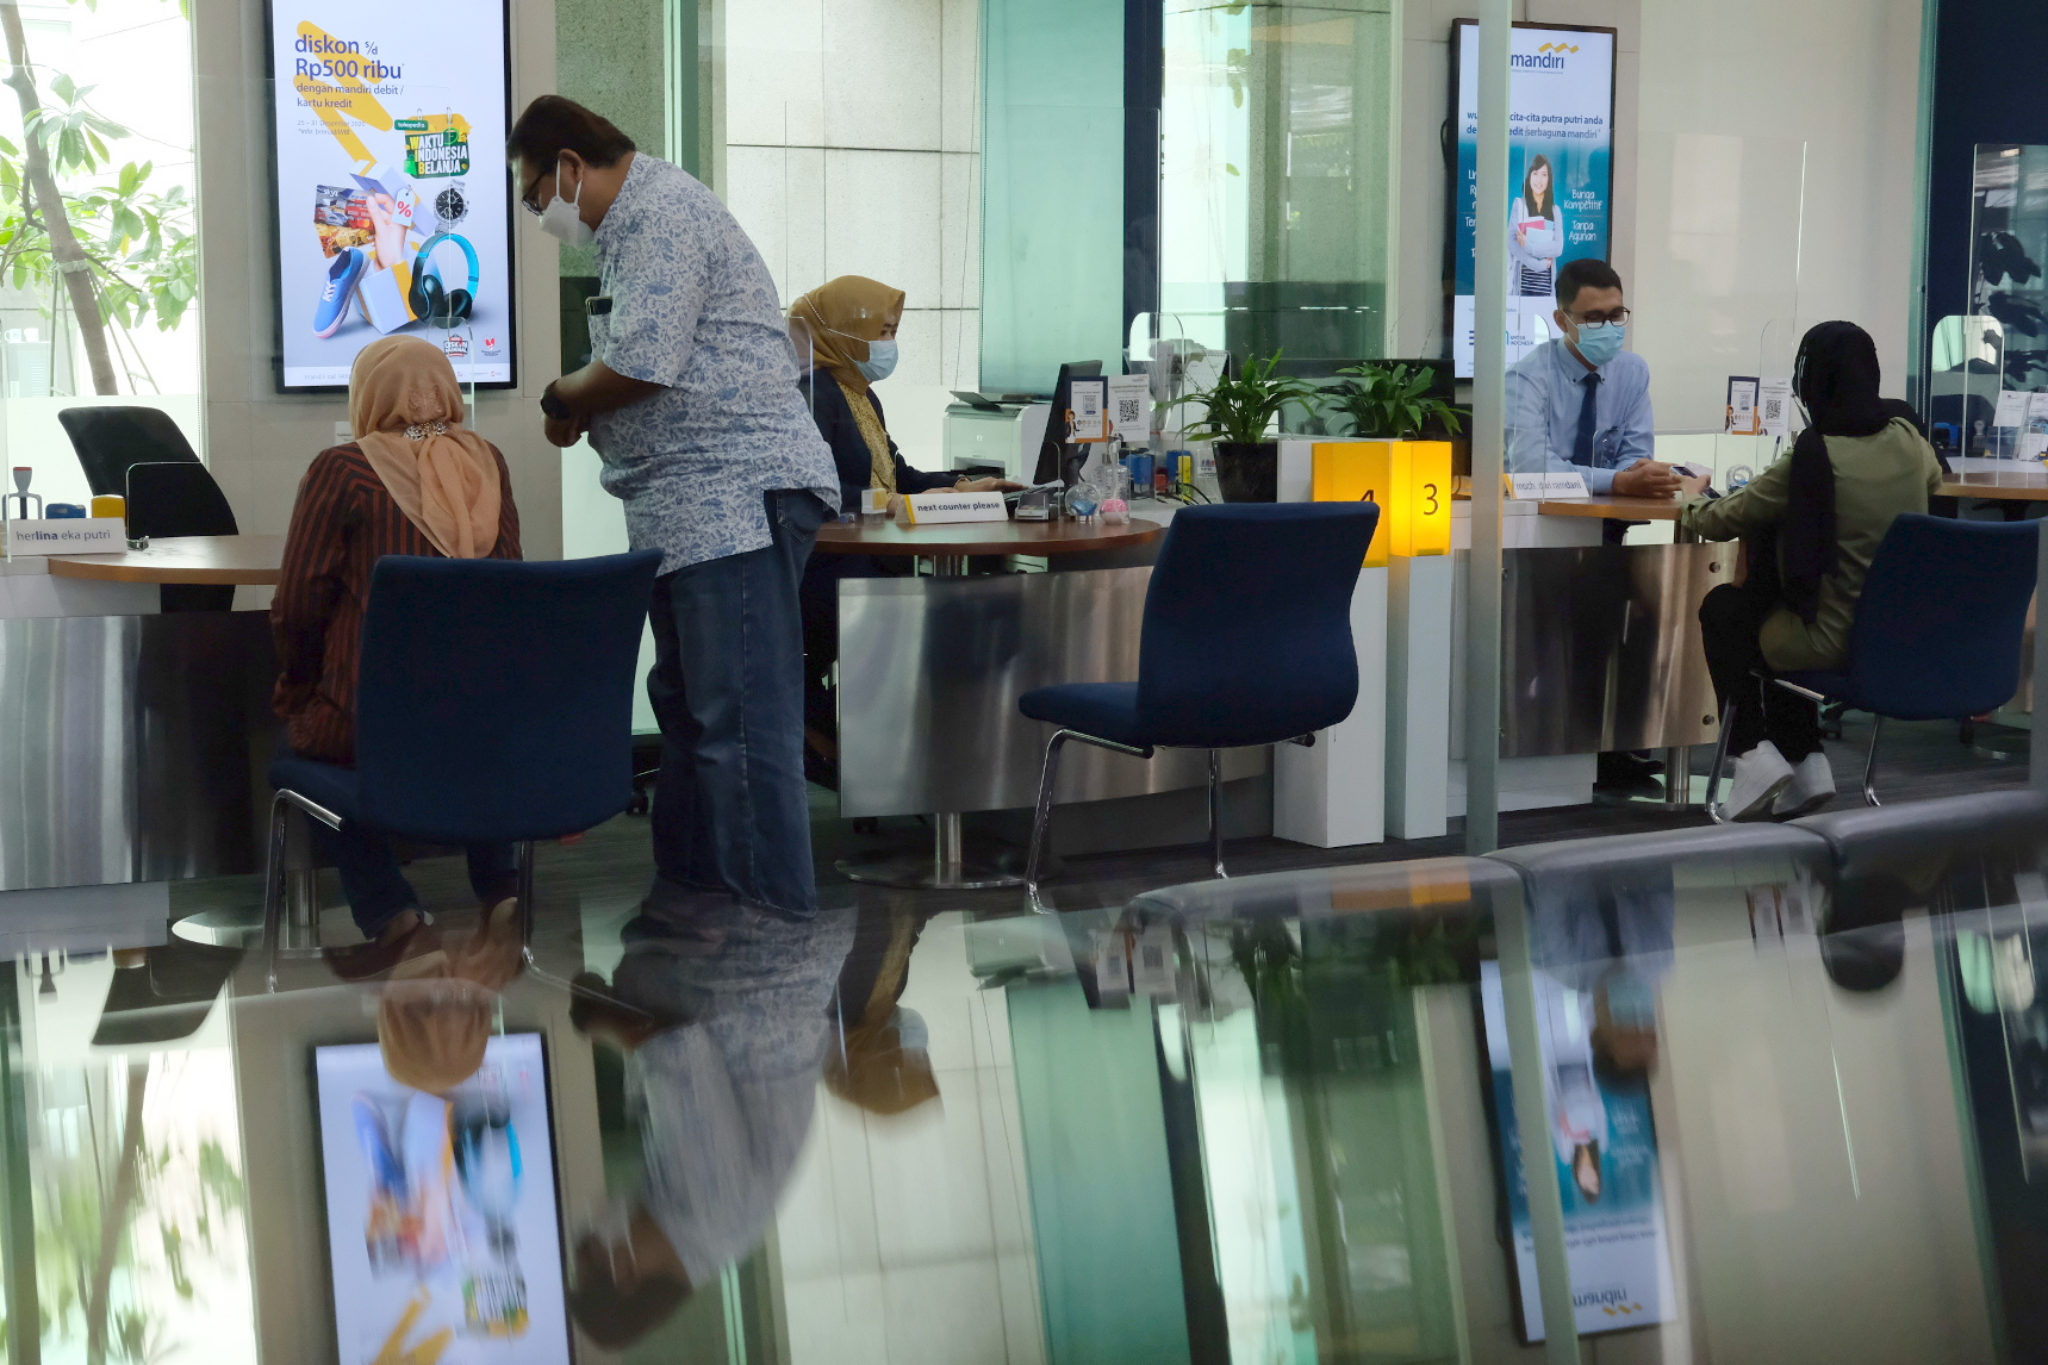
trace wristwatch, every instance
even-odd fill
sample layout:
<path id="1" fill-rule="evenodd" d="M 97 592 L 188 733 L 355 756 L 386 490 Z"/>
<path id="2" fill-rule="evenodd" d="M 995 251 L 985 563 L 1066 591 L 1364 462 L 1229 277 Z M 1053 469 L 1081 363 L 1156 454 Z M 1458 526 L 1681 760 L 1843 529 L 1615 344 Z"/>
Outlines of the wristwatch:
<path id="1" fill-rule="evenodd" d="M 568 420 L 575 414 L 556 394 L 554 384 L 550 383 L 543 392 L 539 400 L 540 408 L 546 417 L 553 420 Z"/>

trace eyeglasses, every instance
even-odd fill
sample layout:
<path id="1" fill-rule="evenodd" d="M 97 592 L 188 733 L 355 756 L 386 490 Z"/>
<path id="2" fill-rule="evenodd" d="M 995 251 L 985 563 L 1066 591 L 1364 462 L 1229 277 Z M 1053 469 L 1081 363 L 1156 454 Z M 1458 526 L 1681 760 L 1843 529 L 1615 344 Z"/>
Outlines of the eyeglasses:
<path id="1" fill-rule="evenodd" d="M 1571 314 L 1573 320 L 1579 325 L 1626 324 L 1633 314 L 1627 306 L 1611 310 L 1590 312 L 1583 315 Z"/>
<path id="2" fill-rule="evenodd" d="M 537 217 L 544 211 L 536 198 L 540 182 L 550 173 L 546 169 L 538 172 L 522 193 L 520 201 L 522 207 L 530 214 Z"/>

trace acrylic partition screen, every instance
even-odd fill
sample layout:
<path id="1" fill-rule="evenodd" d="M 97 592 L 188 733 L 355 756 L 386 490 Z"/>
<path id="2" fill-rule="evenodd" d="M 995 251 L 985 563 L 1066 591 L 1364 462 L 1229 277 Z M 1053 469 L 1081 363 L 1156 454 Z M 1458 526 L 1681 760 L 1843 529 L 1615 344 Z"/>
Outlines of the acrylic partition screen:
<path id="1" fill-rule="evenodd" d="M 1638 151 L 1638 279 L 1625 281 L 1632 308 L 1630 346 L 1648 361 L 1658 434 L 1707 434 L 1725 430 L 1730 376 L 1789 379 L 1799 337 L 1814 321 L 1801 313 L 1801 264 L 1808 148 L 1803 140 L 1747 138 L 1704 132 L 1642 134 Z"/>

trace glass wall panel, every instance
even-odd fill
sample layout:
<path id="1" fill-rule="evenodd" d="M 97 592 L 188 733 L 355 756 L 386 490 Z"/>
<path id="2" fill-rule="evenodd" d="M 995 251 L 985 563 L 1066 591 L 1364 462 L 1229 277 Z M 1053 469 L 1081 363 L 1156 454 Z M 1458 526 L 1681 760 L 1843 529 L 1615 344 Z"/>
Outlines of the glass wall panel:
<path id="1" fill-rule="evenodd" d="M 2048 260 L 2048 147 L 1989 143 L 1975 148 L 1968 314 L 1940 319 L 1936 324 L 1929 390 L 1932 421 L 1954 425 L 1956 441 L 1965 456 L 1996 456 L 2038 459 L 2048 448 L 2048 411 L 2036 411 L 2029 401 L 1999 409 L 2001 391 L 2032 394 L 2048 387 L 2048 280 L 2042 272 Z"/>
<path id="2" fill-rule="evenodd" d="M 993 392 L 1049 393 L 1063 361 L 1114 359 L 1122 348 L 1124 286 L 1125 67 L 1123 7 L 1092 0 L 987 0 L 985 7 L 985 153 L 981 383 Z"/>
<path id="3" fill-rule="evenodd" d="M 1283 349 L 1298 359 L 1354 359 L 1384 354 L 1387 328 L 1396 36 L 1391 6 L 1366 1 L 1213 6 L 1170 0 L 1166 12 L 1160 221 L 1162 310 L 1185 320 L 1190 338 L 1243 356 Z"/>
<path id="4" fill-rule="evenodd" d="M 30 76 L 0 99 L 0 409 L 0 465 L 33 468 L 32 491 L 49 502 L 86 503 L 90 489 L 56 416 L 65 407 L 141 402 L 168 412 L 201 456 L 198 250 L 195 219 L 194 92 L 190 18 L 180 6 L 160 0 L 107 0 L 101 4 L 8 5 L 0 19 L 5 58 Z"/>

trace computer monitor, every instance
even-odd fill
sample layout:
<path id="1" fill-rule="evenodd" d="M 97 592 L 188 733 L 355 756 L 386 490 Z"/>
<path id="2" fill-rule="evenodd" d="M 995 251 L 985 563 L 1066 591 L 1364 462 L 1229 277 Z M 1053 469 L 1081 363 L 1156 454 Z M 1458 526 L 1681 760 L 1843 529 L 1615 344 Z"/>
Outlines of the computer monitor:
<path id="1" fill-rule="evenodd" d="M 1033 479 L 1034 483 L 1041 484 L 1064 478 L 1062 453 L 1065 442 L 1065 413 L 1072 408 L 1071 381 L 1076 378 L 1101 377 L 1102 361 L 1068 361 L 1061 365 L 1051 400 L 1051 407 Z"/>

